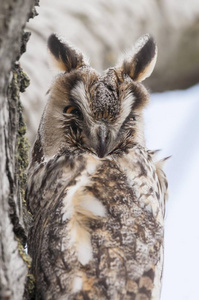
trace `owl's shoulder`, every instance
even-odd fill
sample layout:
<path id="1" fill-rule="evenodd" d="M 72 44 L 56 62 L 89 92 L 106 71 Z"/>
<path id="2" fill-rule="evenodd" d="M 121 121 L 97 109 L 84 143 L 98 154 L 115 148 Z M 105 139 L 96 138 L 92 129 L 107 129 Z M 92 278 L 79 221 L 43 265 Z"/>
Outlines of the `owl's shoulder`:
<path id="1" fill-rule="evenodd" d="M 157 158 L 156 151 L 150 151 L 144 147 L 137 145 L 126 154 L 121 157 L 118 161 L 120 168 L 125 175 L 129 184 L 136 192 L 138 198 L 143 200 L 155 199 L 155 202 L 153 201 L 150 203 L 156 203 L 155 211 L 159 209 L 159 206 L 164 215 L 165 209 L 165 203 L 168 198 L 168 184 L 166 176 L 163 170 L 164 163 L 166 159 L 158 160 Z"/>

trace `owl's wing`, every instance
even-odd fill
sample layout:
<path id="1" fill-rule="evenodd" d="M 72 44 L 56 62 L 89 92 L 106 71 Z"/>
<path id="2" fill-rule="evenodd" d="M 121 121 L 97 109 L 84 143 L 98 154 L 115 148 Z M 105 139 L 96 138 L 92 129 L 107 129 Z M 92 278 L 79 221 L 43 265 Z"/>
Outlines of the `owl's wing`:
<path id="1" fill-rule="evenodd" d="M 64 184 L 67 185 L 72 179 L 70 172 L 70 156 L 67 151 L 62 149 L 55 155 L 51 157 L 45 157 L 42 146 L 39 137 L 38 137 L 33 147 L 32 155 L 32 159 L 28 169 L 28 177 L 25 197 L 28 209 L 32 213 L 37 210 L 44 205 L 44 201 L 48 202 L 52 197 L 54 189 L 61 185 L 63 190 L 64 188 L 61 183 L 63 175 L 64 177 Z"/>

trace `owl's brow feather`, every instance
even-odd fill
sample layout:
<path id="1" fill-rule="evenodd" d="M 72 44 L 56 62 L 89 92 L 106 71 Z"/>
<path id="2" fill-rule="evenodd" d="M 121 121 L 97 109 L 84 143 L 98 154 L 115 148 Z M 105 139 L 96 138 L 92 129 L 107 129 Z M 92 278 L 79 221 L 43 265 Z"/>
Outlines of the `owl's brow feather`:
<path id="1" fill-rule="evenodd" d="M 84 83 L 81 81 L 80 80 L 72 90 L 71 89 L 70 96 L 71 96 L 70 98 L 73 103 L 81 109 L 82 113 L 89 115 L 91 115 L 91 110 L 90 108 L 88 96 L 86 92 Z"/>

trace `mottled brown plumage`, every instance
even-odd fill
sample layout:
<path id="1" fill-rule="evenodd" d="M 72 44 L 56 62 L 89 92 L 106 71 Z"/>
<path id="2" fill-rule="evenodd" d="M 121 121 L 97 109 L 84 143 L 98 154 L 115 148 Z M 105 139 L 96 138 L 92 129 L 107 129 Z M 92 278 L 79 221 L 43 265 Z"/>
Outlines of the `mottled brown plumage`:
<path id="1" fill-rule="evenodd" d="M 83 56 L 53 35 L 49 39 L 49 48 L 59 66 L 67 72 L 57 75 L 49 93 L 49 98 L 41 121 L 28 172 L 28 181 L 26 197 L 29 209 L 34 218 L 33 225 L 29 231 L 29 251 L 32 258 L 31 271 L 36 279 L 36 292 L 35 299 L 112 299 L 160 299 L 163 253 L 163 230 L 165 203 L 167 195 L 167 185 L 165 176 L 161 168 L 161 162 L 156 162 L 154 154 L 145 148 L 143 129 L 142 111 L 148 100 L 148 93 L 140 82 L 151 74 L 155 63 L 157 50 L 153 39 L 147 35 L 138 43 L 133 54 L 117 67 L 108 69 L 102 76 L 84 62 Z"/>

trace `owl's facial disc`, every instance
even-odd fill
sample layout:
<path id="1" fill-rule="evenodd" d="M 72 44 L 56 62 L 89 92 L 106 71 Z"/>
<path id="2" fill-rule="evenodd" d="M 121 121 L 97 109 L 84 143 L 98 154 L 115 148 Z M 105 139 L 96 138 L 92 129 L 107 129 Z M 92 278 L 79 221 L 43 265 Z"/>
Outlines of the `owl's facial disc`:
<path id="1" fill-rule="evenodd" d="M 80 148 L 95 154 L 100 158 L 115 153 L 120 149 L 124 150 L 136 141 L 131 137 L 135 131 L 136 122 L 134 113 L 131 109 L 136 105 L 136 99 L 139 98 L 136 91 L 136 86 L 132 86 L 132 82 L 130 79 L 120 84 L 113 69 L 109 69 L 105 75 L 101 77 L 99 76 L 95 77 L 95 82 L 91 85 L 87 85 L 87 81 L 78 80 L 71 90 L 70 92 L 71 106 L 66 106 L 66 112 L 70 113 L 72 108 L 76 112 L 74 105 L 78 107 L 79 113 L 82 117 L 81 120 L 78 115 L 74 118 L 77 125 L 76 140 L 73 139 L 75 146 L 79 145 Z M 69 126 L 74 128 L 74 122 Z M 91 72 L 89 76 L 93 76 Z M 143 93 L 140 97 L 143 98 Z"/>
<path id="2" fill-rule="evenodd" d="M 53 156 L 61 149 L 65 147 L 72 153 L 75 150 L 94 153 L 101 158 L 111 154 L 124 153 L 136 144 L 145 145 L 142 124 L 142 111 L 148 100 L 148 93 L 141 83 L 145 78 L 149 77 L 155 65 L 157 54 L 157 48 L 152 37 L 146 35 L 140 39 L 133 50 L 114 68 L 110 68 L 101 75 L 90 67 L 90 66 L 82 53 L 75 49 L 54 34 L 49 37 L 48 44 L 50 52 L 56 65 L 61 72 L 55 79 L 49 93 L 49 99 L 44 112 L 39 132 L 43 138 L 42 141 L 44 148 L 44 152 L 46 156 Z"/>
<path id="3" fill-rule="evenodd" d="M 110 145 L 112 144 L 113 138 L 111 127 L 116 120 L 119 113 L 119 108 L 118 97 L 116 91 L 116 86 L 113 86 L 115 82 L 107 80 L 108 77 L 99 77 L 99 76 L 92 85 L 87 86 L 86 82 L 78 81 L 72 89 L 70 93 L 71 98 L 73 102 L 80 108 L 81 113 L 83 117 L 80 125 L 81 135 L 81 142 L 79 143 L 81 147 L 95 154 L 101 158 L 105 157 L 110 151 Z M 114 76 L 111 76 L 112 81 Z"/>

